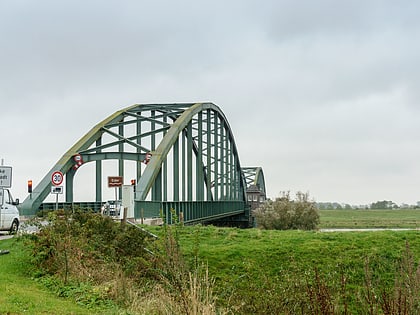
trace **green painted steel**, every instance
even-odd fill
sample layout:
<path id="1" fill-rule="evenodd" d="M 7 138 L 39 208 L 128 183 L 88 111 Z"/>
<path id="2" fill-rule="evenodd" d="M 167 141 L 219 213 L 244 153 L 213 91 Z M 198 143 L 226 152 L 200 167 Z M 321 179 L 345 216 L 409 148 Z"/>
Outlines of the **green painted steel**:
<path id="1" fill-rule="evenodd" d="M 188 224 L 217 220 L 225 217 L 229 217 L 244 214 L 244 210 L 246 207 L 244 201 L 170 201 L 165 202 L 151 201 L 138 201 L 135 213 L 135 218 L 158 218 L 163 217 L 167 223 L 172 224 L 176 221 Z"/>
<path id="2" fill-rule="evenodd" d="M 180 103 L 176 104 L 137 104 L 116 112 L 95 126 L 72 147 L 62 157 L 34 189 L 32 195 L 27 197 L 21 205 L 21 215 L 34 215 L 50 192 L 51 174 L 55 171 L 62 171 L 65 176 L 65 195 L 67 204 L 73 204 L 74 179 L 79 169 L 86 163 L 95 162 L 95 201 L 102 202 L 103 160 L 115 160 L 118 165 L 118 175 L 136 179 L 135 208 L 136 217 L 139 218 L 141 211 L 150 211 L 141 208 L 142 203 L 155 211 L 169 211 L 171 207 L 176 207 L 175 211 L 181 211 L 186 222 L 219 219 L 224 217 L 237 219 L 241 216 L 249 216 L 246 203 L 246 190 L 248 185 L 255 182 L 265 190 L 264 176 L 261 168 L 250 168 L 244 173 L 240 164 L 238 152 L 231 129 L 227 120 L 220 108 L 212 103 Z M 135 161 L 136 172 L 127 174 L 126 161 Z M 80 165 L 76 163 L 75 156 L 80 156 L 83 161 Z"/>
<path id="3" fill-rule="evenodd" d="M 41 204 L 46 198 L 50 192 L 52 174 L 56 171 L 60 171 L 67 176 L 71 172 L 74 165 L 73 157 L 80 152 L 88 148 L 102 136 L 102 129 L 104 125 L 115 123 L 119 121 L 125 111 L 138 106 L 139 105 L 134 105 L 125 109 L 118 111 L 101 122 L 94 127 L 64 154 L 41 181 L 33 190 L 32 194 L 28 196 L 20 206 L 20 211 L 22 215 L 34 215 L 39 208 Z M 66 198 L 73 199 L 72 190 L 71 190 L 66 189 Z"/>
<path id="4" fill-rule="evenodd" d="M 266 194 L 265 180 L 263 170 L 261 167 L 243 167 L 242 170 L 243 174 L 244 174 L 247 185 L 247 187 L 254 185 L 258 187 L 262 193 Z"/>
<path id="5" fill-rule="evenodd" d="M 102 202 L 74 202 L 72 203 L 60 202 L 59 201 L 58 206 L 59 209 L 70 210 L 80 209 L 84 210 L 97 212 L 101 212 L 101 209 L 104 203 Z M 46 202 L 48 203 L 43 202 L 40 207 L 39 210 L 46 210 L 50 211 L 56 209 L 56 203 L 54 202 Z"/>

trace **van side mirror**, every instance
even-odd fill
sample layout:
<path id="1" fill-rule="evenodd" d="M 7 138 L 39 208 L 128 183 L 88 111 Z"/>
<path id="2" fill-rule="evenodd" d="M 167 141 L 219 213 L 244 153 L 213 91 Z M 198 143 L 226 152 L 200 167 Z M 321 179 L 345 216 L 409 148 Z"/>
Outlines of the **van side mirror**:
<path id="1" fill-rule="evenodd" d="M 16 205 L 19 205 L 20 200 L 17 198 L 16 198 L 14 203 L 12 204 Z"/>

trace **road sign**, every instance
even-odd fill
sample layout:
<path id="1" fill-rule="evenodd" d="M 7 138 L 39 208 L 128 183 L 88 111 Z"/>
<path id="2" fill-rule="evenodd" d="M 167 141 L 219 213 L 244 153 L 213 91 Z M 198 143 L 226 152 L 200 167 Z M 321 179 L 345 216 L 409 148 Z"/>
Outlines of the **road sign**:
<path id="1" fill-rule="evenodd" d="M 10 188 L 12 185 L 11 186 L 12 180 L 12 167 L 8 166 L 0 166 L 0 187 L 6 188 Z"/>
<path id="2" fill-rule="evenodd" d="M 121 187 L 123 184 L 123 177 L 119 176 L 108 176 L 108 186 L 109 188 L 116 187 Z"/>
<path id="3" fill-rule="evenodd" d="M 144 164 L 148 164 L 149 163 L 152 156 L 151 152 L 147 152 L 145 156 L 145 159 L 143 161 Z"/>
<path id="4" fill-rule="evenodd" d="M 59 171 L 54 171 L 56 172 L 53 172 L 51 180 L 53 185 L 57 186 L 61 185 L 61 184 L 63 181 L 63 173 Z"/>
<path id="5" fill-rule="evenodd" d="M 63 186 L 51 186 L 51 194 L 63 194 Z"/>

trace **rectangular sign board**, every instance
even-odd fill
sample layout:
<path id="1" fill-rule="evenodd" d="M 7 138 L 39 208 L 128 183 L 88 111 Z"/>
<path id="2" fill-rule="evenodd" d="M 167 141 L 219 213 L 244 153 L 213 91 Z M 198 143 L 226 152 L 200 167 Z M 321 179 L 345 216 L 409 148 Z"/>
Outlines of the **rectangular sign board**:
<path id="1" fill-rule="evenodd" d="M 108 186 L 109 188 L 116 187 L 121 187 L 123 184 L 123 177 L 121 176 L 108 176 Z"/>
<path id="2" fill-rule="evenodd" d="M 8 166 L 0 166 L 0 187 L 7 188 L 11 188 L 12 180 L 12 167 Z"/>
<path id="3" fill-rule="evenodd" d="M 63 186 L 51 186 L 51 194 L 63 194 Z"/>

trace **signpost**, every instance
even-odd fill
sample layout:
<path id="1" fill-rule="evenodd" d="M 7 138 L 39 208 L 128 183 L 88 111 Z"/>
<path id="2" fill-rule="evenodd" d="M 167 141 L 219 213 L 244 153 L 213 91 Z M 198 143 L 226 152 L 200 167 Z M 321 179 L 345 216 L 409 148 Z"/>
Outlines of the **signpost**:
<path id="1" fill-rule="evenodd" d="M 4 192 L 3 188 L 0 188 L 0 206 L 2 206 L 4 201 Z"/>
<path id="2" fill-rule="evenodd" d="M 53 185 L 51 188 L 51 192 L 52 194 L 56 194 L 56 210 L 58 210 L 58 195 L 63 193 L 63 187 L 59 185 L 61 185 L 64 177 L 62 172 L 60 171 L 54 171 L 52 174 L 51 181 Z"/>
<path id="3" fill-rule="evenodd" d="M 121 176 L 108 176 L 108 187 L 110 188 L 114 187 L 115 189 L 115 209 L 116 211 L 117 203 L 117 199 L 118 201 L 117 194 L 117 189 L 123 185 L 123 177 Z"/>

